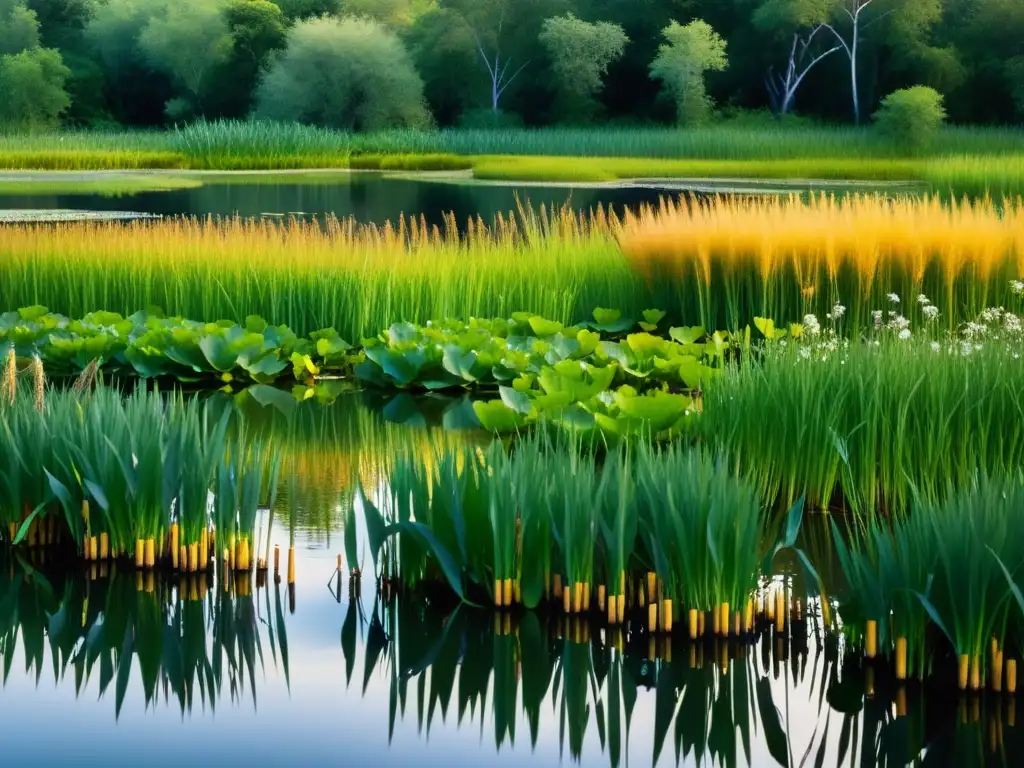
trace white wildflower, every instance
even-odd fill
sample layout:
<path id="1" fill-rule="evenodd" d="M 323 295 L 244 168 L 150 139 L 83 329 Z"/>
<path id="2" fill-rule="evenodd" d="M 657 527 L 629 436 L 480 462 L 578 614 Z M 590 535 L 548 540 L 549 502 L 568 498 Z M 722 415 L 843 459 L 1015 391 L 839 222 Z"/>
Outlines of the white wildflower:
<path id="1" fill-rule="evenodd" d="M 886 296 L 890 302 L 894 304 L 900 304 L 900 300 L 899 296 L 895 293 L 890 293 Z"/>
<path id="2" fill-rule="evenodd" d="M 1011 280 L 1010 283 L 1011 290 L 1015 293 L 1019 295 L 1024 294 L 1024 281 L 1018 280 Z"/>
<path id="3" fill-rule="evenodd" d="M 811 336 L 818 336 L 821 330 L 819 321 L 814 314 L 806 314 L 803 319 L 803 325 L 806 333 Z"/>
<path id="4" fill-rule="evenodd" d="M 905 317 L 899 314 L 897 314 L 890 319 L 888 326 L 894 330 L 901 331 L 909 329 L 909 320 Z"/>
<path id="5" fill-rule="evenodd" d="M 872 316 L 874 324 L 875 329 L 881 328 L 883 316 L 883 311 L 879 310 L 872 311 Z"/>
<path id="6" fill-rule="evenodd" d="M 806 347 L 801 347 L 799 350 L 799 354 L 800 358 L 805 359 L 809 359 L 811 355 L 811 350 Z"/>
<path id="7" fill-rule="evenodd" d="M 837 301 L 833 306 L 831 312 L 828 313 L 827 318 L 830 320 L 837 320 L 843 317 L 847 309 Z"/>
<path id="8" fill-rule="evenodd" d="M 941 348 L 941 346 L 938 341 L 935 341 L 931 342 L 930 347 L 934 352 L 939 352 Z"/>
<path id="9" fill-rule="evenodd" d="M 918 294 L 917 301 L 920 305 L 925 306 L 929 305 L 931 303 L 927 296 L 923 294 Z"/>
<path id="10" fill-rule="evenodd" d="M 968 342 L 962 342 L 960 348 L 961 355 L 965 357 L 970 355 L 973 350 L 973 346 Z"/>
<path id="11" fill-rule="evenodd" d="M 939 315 L 939 311 L 938 307 L 929 304 L 923 307 L 922 311 L 925 319 L 931 321 L 936 319 Z"/>
<path id="12" fill-rule="evenodd" d="M 1022 330 L 1022 324 L 1019 317 L 1010 313 L 1006 313 L 1003 318 L 1004 328 L 1009 334 L 1020 334 Z"/>
<path id="13" fill-rule="evenodd" d="M 905 340 L 911 338 L 912 334 L 909 328 L 903 328 L 899 333 L 899 340 Z"/>

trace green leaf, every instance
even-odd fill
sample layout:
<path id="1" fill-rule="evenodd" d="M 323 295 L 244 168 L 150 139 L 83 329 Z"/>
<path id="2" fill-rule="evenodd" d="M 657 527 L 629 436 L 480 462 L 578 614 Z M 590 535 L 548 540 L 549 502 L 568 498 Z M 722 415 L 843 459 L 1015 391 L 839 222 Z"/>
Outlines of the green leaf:
<path id="1" fill-rule="evenodd" d="M 682 344 L 687 345 L 695 343 L 706 335 L 705 330 L 703 326 L 694 326 L 692 327 L 674 327 L 670 329 L 669 334 L 671 338 Z"/>
<path id="2" fill-rule="evenodd" d="M 545 337 L 552 336 L 560 332 L 564 328 L 564 324 L 554 321 L 547 320 L 539 316 L 532 316 L 529 321 L 530 326 L 534 333 L 539 337 Z"/>
<path id="3" fill-rule="evenodd" d="M 38 506 L 27 516 L 18 530 L 12 544 L 17 545 L 21 543 L 27 535 L 31 524 L 41 512 L 45 508 L 46 504 L 44 503 Z"/>
<path id="4" fill-rule="evenodd" d="M 513 388 L 504 386 L 499 386 L 499 392 L 501 397 L 501 401 L 509 408 L 518 413 L 525 415 L 529 415 L 533 409 L 532 401 L 527 394 L 518 391 Z"/>
<path id="5" fill-rule="evenodd" d="M 609 325 L 616 322 L 621 316 L 621 311 L 616 309 L 596 308 L 592 314 L 595 322 L 600 325 Z"/>
<path id="6" fill-rule="evenodd" d="M 666 315 L 664 311 L 653 309 L 643 311 L 642 315 L 645 322 L 656 327 Z"/>

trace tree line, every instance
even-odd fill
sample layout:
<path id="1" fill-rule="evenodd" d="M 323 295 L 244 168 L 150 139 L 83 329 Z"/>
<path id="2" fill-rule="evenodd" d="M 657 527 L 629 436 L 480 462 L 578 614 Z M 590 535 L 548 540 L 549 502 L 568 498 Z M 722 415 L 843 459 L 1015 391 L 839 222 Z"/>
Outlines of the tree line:
<path id="1" fill-rule="evenodd" d="M 755 111 L 802 115 L 832 122 L 864 122 L 890 92 L 922 84 L 942 93 L 949 117 L 956 122 L 1008 124 L 1024 120 L 1024 0 L 0 0 L 0 124 L 9 130 L 53 126 L 157 126 L 190 120 L 266 116 L 363 131 L 394 126 L 693 123 Z"/>

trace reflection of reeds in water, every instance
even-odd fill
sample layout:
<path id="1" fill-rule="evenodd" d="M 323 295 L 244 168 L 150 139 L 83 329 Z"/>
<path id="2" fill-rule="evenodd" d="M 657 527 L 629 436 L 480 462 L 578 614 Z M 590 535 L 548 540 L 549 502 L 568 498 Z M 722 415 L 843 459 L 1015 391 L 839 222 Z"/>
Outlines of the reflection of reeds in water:
<path id="1" fill-rule="evenodd" d="M 421 601 L 400 598 L 376 603 L 368 614 L 358 601 L 349 602 L 340 638 L 350 685 L 361 656 L 364 693 L 375 678 L 390 687 L 389 740 L 405 718 L 413 719 L 426 740 L 441 713 L 456 711 L 460 727 L 491 728 L 495 749 L 517 741 L 516 723 L 525 720 L 532 749 L 544 731 L 557 728 L 560 748 L 573 761 L 582 760 L 587 744 L 599 743 L 612 767 L 638 761 L 657 765 L 681 756 L 695 764 L 754 765 L 765 749 L 781 765 L 797 764 L 803 756 L 828 765 L 908 764 L 925 748 L 964 750 L 984 727 L 993 732 L 995 748 L 1002 749 L 1004 723 L 1009 713 L 1002 703 L 966 712 L 967 729 L 948 729 L 942 725 L 956 714 L 956 700 L 926 689 L 910 688 L 868 665 L 857 650 L 845 650 L 837 637 L 819 640 L 812 651 L 803 623 L 789 633 L 779 634 L 765 617 L 745 640 L 707 638 L 697 642 L 651 636 L 641 622 L 605 629 L 584 619 L 547 613 L 497 614 L 490 618 L 464 608 L 446 617 L 423 609 Z M 637 740 L 637 729 L 653 733 L 653 753 L 641 756 L 628 746 Z M 638 699 L 653 700 L 653 719 L 636 717 Z M 810 714 L 818 721 L 815 729 L 800 726 Z M 930 720 L 924 719 L 926 698 Z"/>
<path id="2" fill-rule="evenodd" d="M 73 678 L 78 695 L 94 679 L 100 696 L 113 694 L 115 716 L 121 713 L 133 670 L 137 669 L 146 707 L 157 702 L 162 691 L 165 701 L 175 700 L 183 713 L 199 704 L 214 709 L 224 696 L 235 702 L 247 696 L 257 705 L 256 673 L 264 674 L 265 647 L 269 647 L 270 658 L 288 680 L 288 651 L 279 585 L 268 587 L 262 573 L 253 585 L 253 574 L 226 571 L 221 579 L 205 572 L 168 580 L 153 572 L 119 572 L 116 564 L 101 563 L 70 574 L 48 571 L 46 577 L 21 557 L 0 569 L 0 651 L 8 674 L 15 649 L 20 644 L 28 672 L 43 675 L 48 646 L 56 682 Z M 33 553 L 37 567 L 41 553 Z"/>

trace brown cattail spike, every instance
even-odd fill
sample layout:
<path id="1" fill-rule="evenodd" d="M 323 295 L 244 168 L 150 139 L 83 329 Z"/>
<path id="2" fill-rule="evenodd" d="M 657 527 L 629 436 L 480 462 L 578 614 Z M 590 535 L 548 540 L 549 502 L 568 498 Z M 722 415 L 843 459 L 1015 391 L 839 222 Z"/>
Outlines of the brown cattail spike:
<path id="1" fill-rule="evenodd" d="M 42 360 L 38 355 L 34 355 L 32 363 L 34 406 L 36 411 L 42 413 L 44 408 L 45 394 L 45 377 Z"/>

